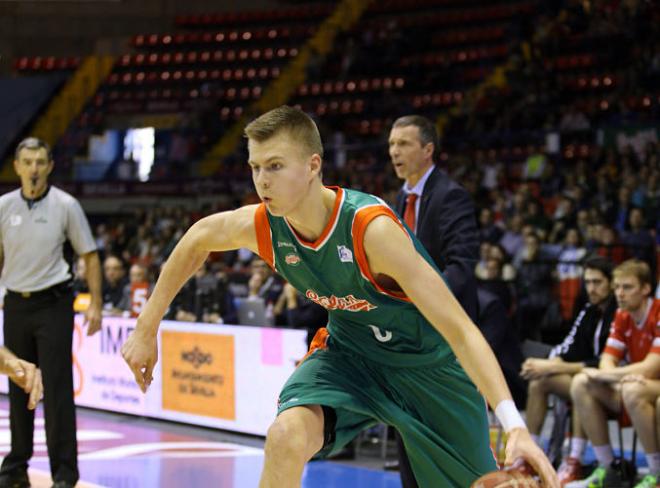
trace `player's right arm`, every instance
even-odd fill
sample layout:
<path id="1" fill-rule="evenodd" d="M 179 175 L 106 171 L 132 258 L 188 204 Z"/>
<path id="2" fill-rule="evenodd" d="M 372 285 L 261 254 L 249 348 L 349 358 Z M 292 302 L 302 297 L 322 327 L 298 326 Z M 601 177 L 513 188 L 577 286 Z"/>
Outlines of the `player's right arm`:
<path id="1" fill-rule="evenodd" d="M 152 380 L 151 374 L 158 358 L 156 337 L 160 322 L 172 300 L 187 281 L 201 266 L 211 252 L 232 250 L 245 247 L 257 253 L 257 244 L 254 217 L 257 206 L 251 205 L 232 211 L 218 213 L 200 220 L 188 230 L 177 244 L 163 268 L 152 293 L 137 321 L 136 327 L 122 347 L 122 355 L 134 374 L 136 381 L 144 393 Z"/>

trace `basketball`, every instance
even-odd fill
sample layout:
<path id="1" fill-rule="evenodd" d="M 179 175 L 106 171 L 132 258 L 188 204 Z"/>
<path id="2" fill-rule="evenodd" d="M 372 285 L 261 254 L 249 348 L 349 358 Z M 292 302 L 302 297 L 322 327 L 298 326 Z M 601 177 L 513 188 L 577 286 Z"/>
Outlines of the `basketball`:
<path id="1" fill-rule="evenodd" d="M 540 488 L 541 484 L 535 479 L 527 465 L 523 465 L 520 467 L 513 467 L 491 472 L 484 475 L 475 481 L 470 488 Z"/>

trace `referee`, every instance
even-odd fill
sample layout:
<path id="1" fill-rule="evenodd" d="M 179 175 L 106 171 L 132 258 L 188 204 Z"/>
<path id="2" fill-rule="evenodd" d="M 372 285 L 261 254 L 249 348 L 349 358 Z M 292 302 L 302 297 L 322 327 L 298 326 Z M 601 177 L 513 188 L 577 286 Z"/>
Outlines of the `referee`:
<path id="1" fill-rule="evenodd" d="M 73 487 L 78 481 L 76 423 L 74 402 L 72 366 L 73 302 L 70 269 L 63 256 L 63 245 L 66 240 L 70 241 L 76 253 L 85 259 L 91 303 L 85 315 L 89 336 L 100 330 L 102 305 L 100 263 L 89 225 L 80 205 L 75 198 L 47 182 L 54 165 L 49 146 L 38 138 L 28 138 L 20 142 L 15 152 L 14 169 L 20 178 L 21 188 L 0 196 L 0 252 L 1 278 L 7 290 L 4 306 L 4 340 L 6 346 L 23 359 L 35 363 L 42 371 L 43 381 L 45 425 L 53 488 Z M 30 487 L 27 471 L 28 462 L 33 453 L 34 412 L 25 408 L 29 396 L 21 389 L 10 382 L 9 392 L 10 408 L 11 452 L 4 458 L 0 471 L 0 487 Z"/>

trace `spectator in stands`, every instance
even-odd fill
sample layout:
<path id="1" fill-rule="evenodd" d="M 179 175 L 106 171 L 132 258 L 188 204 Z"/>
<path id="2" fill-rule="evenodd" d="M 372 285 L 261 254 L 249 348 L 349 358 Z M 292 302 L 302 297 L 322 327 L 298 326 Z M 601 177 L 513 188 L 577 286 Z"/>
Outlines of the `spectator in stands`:
<path id="1" fill-rule="evenodd" d="M 516 323 L 521 339 L 530 338 L 540 340 L 540 325 L 552 300 L 552 268 L 550 264 L 542 255 L 540 237 L 534 233 L 530 233 L 525 238 L 525 246 L 522 251 L 522 258 L 516 274 L 515 288 L 517 300 Z"/>
<path id="2" fill-rule="evenodd" d="M 621 241 L 626 248 L 630 256 L 641 260 L 647 263 L 651 269 L 656 270 L 656 262 L 655 239 L 649 230 L 645 227 L 644 216 L 641 208 L 631 208 L 628 220 L 629 225 L 627 230 L 622 233 Z"/>
<path id="3" fill-rule="evenodd" d="M 248 284 L 249 291 L 248 298 L 254 298 L 258 297 L 264 299 L 266 304 L 274 306 L 283 290 L 283 283 L 279 276 L 274 274 L 272 270 L 264 260 L 259 257 L 255 257 L 252 261 L 251 266 L 251 275 Z"/>
<path id="4" fill-rule="evenodd" d="M 524 222 L 526 225 L 530 225 L 534 227 L 539 235 L 545 237 L 550 227 L 550 221 L 545 214 L 542 206 L 538 200 L 534 199 L 529 199 L 527 202 L 526 212 L 524 218 Z"/>
<path id="5" fill-rule="evenodd" d="M 228 289 L 226 276 L 211 273 L 208 264 L 204 263 L 191 279 L 187 282 L 172 303 L 168 312 L 168 318 L 179 321 L 213 323 L 237 324 L 237 318 L 232 295 Z"/>
<path id="6" fill-rule="evenodd" d="M 619 308 L 616 313 L 598 368 L 585 368 L 574 379 L 571 386 L 571 396 L 579 421 L 593 446 L 599 466 L 584 480 L 570 483 L 565 486 L 572 488 L 602 486 L 606 477 L 615 476 L 611 464 L 614 459 L 607 426 L 608 415 L 622 413 L 621 379 L 629 375 L 643 374 L 647 371 L 657 371 L 660 366 L 660 330 L 657 325 L 660 320 L 660 301 L 651 299 L 652 283 L 651 272 L 647 264 L 638 260 L 632 259 L 620 264 L 613 272 L 614 292 Z M 628 359 L 628 364 L 620 365 L 624 359 Z M 651 468 L 654 473 L 659 466 L 654 465 Z"/>
<path id="7" fill-rule="evenodd" d="M 503 279 L 502 261 L 493 257 L 489 257 L 486 261 L 484 268 L 483 275 L 477 277 L 479 281 L 479 289 L 488 291 L 497 297 L 504 307 L 509 317 L 513 302 L 513 293 L 511 284 Z"/>
<path id="8" fill-rule="evenodd" d="M 121 300 L 117 306 L 115 311 L 124 316 L 137 317 L 140 313 L 149 296 L 153 288 L 153 283 L 149 280 L 147 267 L 140 263 L 134 263 L 129 270 L 129 281 L 124 287 Z"/>
<path id="9" fill-rule="evenodd" d="M 514 267 L 509 263 L 510 257 L 502 246 L 498 244 L 492 244 L 489 249 L 488 258 L 500 262 L 501 272 L 499 278 L 507 282 L 511 282 L 515 280 L 516 272 Z"/>
<path id="10" fill-rule="evenodd" d="M 617 306 L 614 295 L 611 290 L 612 264 L 607 260 L 599 256 L 594 256 L 587 259 L 584 264 L 583 281 L 588 297 L 588 302 L 578 313 L 570 331 L 561 344 L 552 349 L 548 359 L 534 358 L 527 359 L 522 366 L 521 375 L 529 381 L 526 414 L 527 425 L 534 439 L 542 445 L 539 438 L 547 409 L 548 394 L 553 394 L 565 400 L 570 400 L 570 385 L 574 376 L 586 367 L 594 367 L 598 365 L 600 355 L 604 348 Z M 565 483 L 579 479 L 581 474 L 581 463 L 587 441 L 577 415 L 573 415 L 571 451 L 560 467 L 559 472 L 560 482 Z"/>
<path id="11" fill-rule="evenodd" d="M 605 171 L 599 171 L 596 181 L 596 186 L 592 200 L 592 206 L 596 208 L 600 213 L 602 215 L 606 216 L 607 220 L 614 219 L 615 211 L 614 200 L 614 196 L 609 178 Z"/>
<path id="12" fill-rule="evenodd" d="M 548 159 L 541 146 L 529 145 L 528 148 L 528 155 L 523 168 L 523 178 L 526 180 L 539 180 L 543 174 L 548 163 Z"/>
<path id="13" fill-rule="evenodd" d="M 475 267 L 475 275 L 477 279 L 486 279 L 486 268 L 487 262 L 490 256 L 490 249 L 492 245 L 489 241 L 481 241 L 479 249 L 479 260 Z"/>
<path id="14" fill-rule="evenodd" d="M 499 243 L 509 256 L 515 256 L 524 245 L 524 239 L 522 233 L 521 233 L 523 221 L 519 214 L 514 214 L 508 219 L 505 231 L 500 239 Z"/>
<path id="15" fill-rule="evenodd" d="M 288 283 L 285 283 L 282 293 L 275 308 L 275 316 L 285 312 L 286 318 L 286 325 L 293 328 L 307 330 L 307 344 L 310 345 L 314 336 L 319 328 L 326 326 L 328 319 L 328 314 L 326 309 L 310 300 Z"/>
<path id="16" fill-rule="evenodd" d="M 127 283 L 127 279 L 125 275 L 125 269 L 123 261 L 118 257 L 114 255 L 110 255 L 103 261 L 103 285 L 102 289 L 104 308 L 104 312 L 109 312 L 114 309 L 118 309 L 118 307 L 123 295 L 124 289 Z"/>
<path id="17" fill-rule="evenodd" d="M 618 193 L 618 197 L 617 206 L 614 215 L 614 227 L 619 234 L 626 229 L 626 225 L 628 221 L 628 216 L 631 206 L 631 193 L 629 188 L 625 186 L 620 186 Z"/>
<path id="18" fill-rule="evenodd" d="M 492 209 L 485 207 L 481 209 L 479 216 L 479 241 L 482 242 L 486 241 L 493 243 L 497 243 L 502 235 L 502 229 L 497 226 L 494 222 Z"/>
<path id="19" fill-rule="evenodd" d="M 600 241 L 596 251 L 598 254 L 611 260 L 615 265 L 620 264 L 627 259 L 628 255 L 626 248 L 620 243 L 616 230 L 612 227 L 608 225 L 603 225 L 601 229 L 599 239 Z"/>

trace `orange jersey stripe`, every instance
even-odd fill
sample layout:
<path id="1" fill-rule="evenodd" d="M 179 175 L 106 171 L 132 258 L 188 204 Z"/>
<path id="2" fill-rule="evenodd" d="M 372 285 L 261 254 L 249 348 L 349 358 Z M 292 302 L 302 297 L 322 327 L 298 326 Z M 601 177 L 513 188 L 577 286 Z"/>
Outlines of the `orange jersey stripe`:
<path id="1" fill-rule="evenodd" d="M 274 257 L 271 232 L 270 226 L 267 215 L 267 211 L 265 206 L 262 202 L 256 209 L 254 220 L 259 255 L 271 268 L 275 269 L 274 262 Z"/>
<path id="2" fill-rule="evenodd" d="M 374 278 L 370 270 L 363 243 L 366 230 L 369 223 L 375 218 L 382 215 L 388 216 L 397 223 L 402 230 L 407 235 L 406 231 L 403 225 L 393 212 L 387 207 L 382 204 L 360 208 L 355 214 L 352 228 L 353 244 L 356 259 L 361 272 L 373 285 L 378 291 L 389 296 L 409 302 L 412 301 L 402 292 L 388 290 L 379 285 Z"/>
<path id="3" fill-rule="evenodd" d="M 329 337 L 329 333 L 326 327 L 322 327 L 317 330 L 311 343 L 308 351 L 303 358 L 299 361 L 298 365 L 302 364 L 308 357 L 312 355 L 315 351 L 327 349 L 327 342 Z"/>

